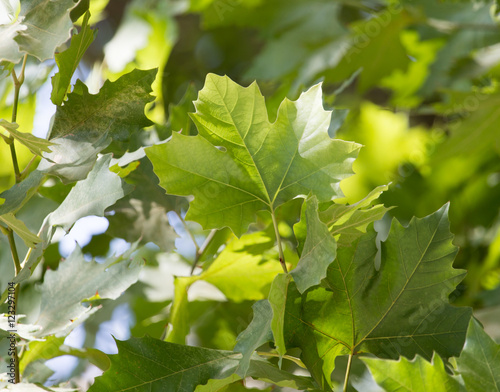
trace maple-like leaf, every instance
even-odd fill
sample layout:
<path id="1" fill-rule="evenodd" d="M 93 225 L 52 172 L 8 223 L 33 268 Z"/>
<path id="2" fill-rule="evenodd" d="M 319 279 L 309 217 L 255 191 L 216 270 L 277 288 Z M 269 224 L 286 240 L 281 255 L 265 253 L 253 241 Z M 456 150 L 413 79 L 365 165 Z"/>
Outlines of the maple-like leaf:
<path id="1" fill-rule="evenodd" d="M 285 333 L 287 348 L 297 346 L 302 349 L 302 358 L 318 382 L 324 386 L 329 382 L 329 375 L 333 369 L 335 356 L 369 351 L 379 357 L 397 359 L 401 354 L 411 359 L 417 354 L 430 360 L 435 350 L 443 357 L 458 356 L 464 341 L 471 312 L 470 308 L 450 306 L 448 297 L 465 275 L 465 271 L 451 268 L 457 249 L 452 243 L 453 236 L 450 232 L 446 205 L 435 213 L 422 219 L 413 219 L 406 228 L 394 219 L 388 238 L 381 246 L 381 265 L 378 271 L 375 266 L 375 258 L 377 254 L 376 231 L 370 229 L 349 247 L 338 248 L 336 258 L 331 264 L 321 286 L 312 287 L 301 296 L 290 283 L 286 308 Z"/>
<path id="2" fill-rule="evenodd" d="M 269 120 L 264 99 L 255 82 L 245 89 L 228 78 L 209 74 L 195 104 L 196 112 L 192 116 L 200 135 L 190 136 L 174 133 L 170 142 L 150 147 L 146 151 L 160 180 L 160 184 L 168 193 L 185 196 L 195 195 L 185 219 L 197 221 L 205 228 L 216 228 L 229 227 L 237 236 L 241 236 L 255 219 L 255 213 L 260 210 L 267 210 L 273 213 L 278 206 L 298 196 L 315 195 L 320 203 L 342 195 L 339 185 L 340 181 L 353 173 L 351 167 L 360 147 L 357 143 L 331 139 L 327 134 L 331 114 L 323 109 L 321 85 L 317 85 L 301 95 L 297 101 L 284 100 L 280 106 L 277 118 L 273 124 Z"/>

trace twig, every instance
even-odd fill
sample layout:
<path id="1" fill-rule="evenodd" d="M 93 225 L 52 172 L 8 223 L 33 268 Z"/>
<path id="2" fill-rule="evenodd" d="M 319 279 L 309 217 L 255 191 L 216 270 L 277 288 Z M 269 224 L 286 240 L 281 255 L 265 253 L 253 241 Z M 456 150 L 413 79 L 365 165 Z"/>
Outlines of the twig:
<path id="1" fill-rule="evenodd" d="M 200 259 L 203 255 L 211 242 L 215 236 L 216 232 L 217 234 L 217 229 L 212 229 L 202 245 L 196 252 L 195 258 L 193 262 L 191 270 L 190 275 L 193 275 L 194 270 Z"/>
<path id="2" fill-rule="evenodd" d="M 279 260 L 282 267 L 285 273 L 288 273 L 287 267 L 285 261 L 285 259 L 281 242 L 281 238 L 279 233 L 278 226 L 275 215 L 273 210 L 271 213 L 273 225 L 275 230 L 276 238 L 278 244 L 279 256 L 280 260 Z"/>

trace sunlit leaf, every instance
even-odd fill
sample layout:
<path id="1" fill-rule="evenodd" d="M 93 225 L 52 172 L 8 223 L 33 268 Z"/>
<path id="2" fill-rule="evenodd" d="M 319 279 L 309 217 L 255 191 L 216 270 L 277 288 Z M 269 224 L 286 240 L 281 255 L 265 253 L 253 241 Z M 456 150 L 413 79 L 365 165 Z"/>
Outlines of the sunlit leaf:
<path id="1" fill-rule="evenodd" d="M 21 132 L 17 130 L 18 124 L 14 123 L 10 123 L 0 118 L 0 126 L 7 130 L 14 139 L 25 146 L 34 154 L 41 156 L 43 152 L 51 152 L 50 146 L 54 144 L 49 141 L 35 136 L 29 133 Z"/>
<path id="2" fill-rule="evenodd" d="M 263 97 L 255 84 L 244 89 L 226 77 L 208 75 L 204 89 L 200 93 L 195 105 L 197 112 L 191 116 L 198 129 L 199 135 L 192 137 L 174 133 L 171 141 L 151 147 L 146 150 L 163 187 L 171 194 L 194 195 L 195 199 L 190 204 L 186 219 L 198 221 L 204 228 L 215 228 L 230 227 L 237 236 L 241 236 L 255 219 L 255 212 L 264 209 L 273 212 L 278 206 L 298 196 L 313 193 L 322 202 L 341 195 L 339 184 L 340 180 L 352 174 L 351 165 L 357 154 L 359 148 L 358 144 L 330 139 L 327 132 L 330 115 L 323 109 L 320 85 L 316 85 L 294 102 L 285 99 L 280 107 L 277 120 L 272 125 L 269 121 Z M 189 156 L 184 153 L 189 150 Z"/>
<path id="3" fill-rule="evenodd" d="M 458 377 L 448 374 L 442 360 L 437 354 L 433 356 L 432 364 L 418 355 L 411 361 L 403 357 L 399 361 L 368 358 L 361 358 L 368 366 L 377 383 L 387 392 L 399 392 L 403 391 L 414 392 L 426 392 L 431 390 L 437 392 L 464 392 L 467 390 L 460 383 Z"/>

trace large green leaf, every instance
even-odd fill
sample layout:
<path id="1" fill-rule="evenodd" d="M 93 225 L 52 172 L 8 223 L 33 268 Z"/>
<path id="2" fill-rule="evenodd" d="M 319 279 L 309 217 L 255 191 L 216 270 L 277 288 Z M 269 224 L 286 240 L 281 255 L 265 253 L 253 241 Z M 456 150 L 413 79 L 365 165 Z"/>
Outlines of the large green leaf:
<path id="1" fill-rule="evenodd" d="M 399 361 L 375 359 L 376 358 L 362 358 L 367 365 L 377 383 L 381 386 L 388 392 L 399 392 L 403 391 L 414 392 L 466 392 L 464 386 L 460 384 L 458 377 L 448 374 L 441 358 L 436 354 L 431 363 L 417 355 L 412 362 L 402 356 Z M 489 389 L 480 389 L 484 391 Z"/>
<path id="2" fill-rule="evenodd" d="M 229 227 L 237 236 L 241 236 L 255 219 L 255 213 L 263 209 L 272 212 L 280 205 L 298 196 L 313 193 L 321 203 L 341 195 L 339 181 L 352 174 L 351 164 L 357 155 L 359 144 L 330 139 L 327 132 L 331 114 L 323 109 L 320 85 L 314 86 L 296 101 L 284 100 L 279 109 L 277 120 L 272 125 L 269 121 L 264 99 L 255 83 L 245 89 L 227 78 L 209 74 L 195 104 L 197 112 L 191 116 L 197 126 L 199 135 L 192 137 L 174 133 L 170 142 L 148 148 L 146 152 L 153 164 L 154 169 L 167 193 L 194 197 L 185 219 L 198 221 L 204 228 L 216 228 Z"/>
<path id="3" fill-rule="evenodd" d="M 340 354 L 355 354 L 359 352 L 370 352 L 380 357 L 396 359 L 401 355 L 411 358 L 418 354 L 430 361 L 435 350 L 444 358 L 460 354 L 472 309 L 452 307 L 448 302 L 448 296 L 464 276 L 466 272 L 451 267 L 457 249 L 453 245 L 447 217 L 448 205 L 423 219 L 413 219 L 406 228 L 394 220 L 387 240 L 382 245 L 380 270 L 375 269 L 375 258 L 377 254 L 376 233 L 371 229 L 349 247 L 339 248 L 334 262 L 330 265 L 327 278 L 322 282 L 323 287 L 312 288 L 301 296 L 289 287 L 288 293 L 286 329 L 287 347 L 297 346 L 302 348 L 303 360 L 320 384 L 324 375 L 328 381 L 335 357 Z"/>
<path id="4" fill-rule="evenodd" d="M 120 354 L 110 356 L 111 362 L 111 367 L 103 376 L 96 378 L 94 385 L 90 388 L 88 392 L 136 390 L 141 391 L 161 390 L 165 392 L 194 391 L 197 385 L 204 384 L 210 379 L 224 378 L 231 375 L 238 364 L 238 360 L 241 355 L 233 352 L 208 349 L 174 344 L 151 338 L 146 337 L 138 339 L 134 338 L 127 341 L 116 341 Z"/>
<path id="5" fill-rule="evenodd" d="M 98 263 L 94 261 L 86 262 L 78 244 L 75 249 L 65 261 L 60 263 L 57 271 L 47 271 L 43 283 L 40 287 L 41 299 L 41 308 L 36 324 L 43 328 L 36 335 L 40 337 L 54 334 L 58 336 L 67 335 L 69 331 L 81 323 L 91 314 L 97 311 L 100 307 L 82 306 L 82 301 L 94 297 L 116 299 L 131 285 L 136 282 L 143 263 L 133 258 L 134 246 L 125 253 L 117 257 L 112 257 L 103 263 Z M 78 283 L 75 286 L 75 278 Z"/>
<path id="6" fill-rule="evenodd" d="M 72 37 L 69 48 L 63 52 L 55 54 L 55 59 L 58 66 L 59 70 L 52 78 L 52 85 L 51 100 L 56 105 L 61 105 L 68 91 L 73 73 L 75 72 L 83 55 L 92 42 L 94 41 L 97 31 L 90 29 L 89 22 L 90 14 L 88 11 L 83 19 L 81 31 Z"/>
<path id="7" fill-rule="evenodd" d="M 474 392 L 487 391 L 500 391 L 500 346 L 493 341 L 475 319 L 471 319 L 464 348 L 460 356 L 457 361 L 459 371 L 463 378 L 468 391 Z"/>
<path id="8" fill-rule="evenodd" d="M 94 385 L 90 388 L 88 392 L 96 392 L 113 390 L 117 392 L 126 390 L 143 391 L 161 390 L 165 392 L 192 391 L 209 391 L 213 389 L 195 387 L 205 385 L 210 379 L 220 379 L 222 383 L 216 383 L 218 387 L 230 384 L 239 378 L 232 375 L 238 365 L 241 354 L 228 351 L 209 349 L 175 344 L 166 342 L 148 337 L 142 338 L 133 338 L 127 341 L 117 341 L 119 354 L 110 356 L 111 367 L 103 376 L 96 378 Z M 259 360 L 251 360 L 248 376 L 278 385 L 305 390 L 313 389 L 313 385 L 308 378 L 294 375 L 279 369 L 265 361 Z"/>

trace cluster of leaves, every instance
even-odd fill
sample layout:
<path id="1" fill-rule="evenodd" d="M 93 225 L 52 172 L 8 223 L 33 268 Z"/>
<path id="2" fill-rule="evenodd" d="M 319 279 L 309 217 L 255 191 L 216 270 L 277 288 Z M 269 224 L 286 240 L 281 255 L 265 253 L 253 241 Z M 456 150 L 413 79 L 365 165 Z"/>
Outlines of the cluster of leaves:
<path id="1" fill-rule="evenodd" d="M 500 139 L 496 130 L 498 61 L 493 53 L 500 38 L 494 1 L 481 2 L 280 0 L 131 1 L 112 40 L 104 44 L 93 25 L 106 22 L 102 7 L 112 12 L 117 3 L 102 1 L 0 0 L 7 19 L 0 21 L 0 152 L 0 187 L 0 287 L 2 298 L 0 328 L 0 386 L 15 391 L 8 375 L 10 331 L 15 330 L 18 346 L 14 356 L 24 390 L 64 390 L 88 387 L 79 379 L 89 362 L 104 372 L 88 390 L 245 391 L 260 383 L 267 390 L 329 391 L 341 385 L 347 390 L 377 388 L 389 391 L 480 391 L 500 389 L 500 348 L 472 315 L 470 306 L 497 304 L 500 255 L 498 158 Z M 134 323 L 130 339 L 116 340 L 119 353 L 109 355 L 94 346 L 98 329 L 125 303 Z M 65 253 L 59 245 L 83 217 L 107 217 L 108 229 Z M 54 66 L 49 100 L 56 108 L 46 138 L 37 136 L 34 97 Z M 66 354 L 81 360 L 68 381 L 54 380 L 46 361 Z M 64 339 L 79 325 L 86 333 L 82 349 L 66 345 Z M 75 79 L 85 63 L 91 70 L 87 82 Z M 128 242 L 127 251 L 115 255 L 117 238 Z M 92 47 L 102 48 L 105 62 L 97 65 Z M 14 302 L 18 322 L 12 327 L 7 316 Z M 467 271 L 453 267 L 468 268 L 467 291 L 460 288 Z M 176 231 L 193 244 L 176 241 Z M 456 260 L 458 243 L 464 248 Z M 399 108 L 398 114 L 381 108 Z M 16 284 L 14 298 L 8 288 Z"/>

